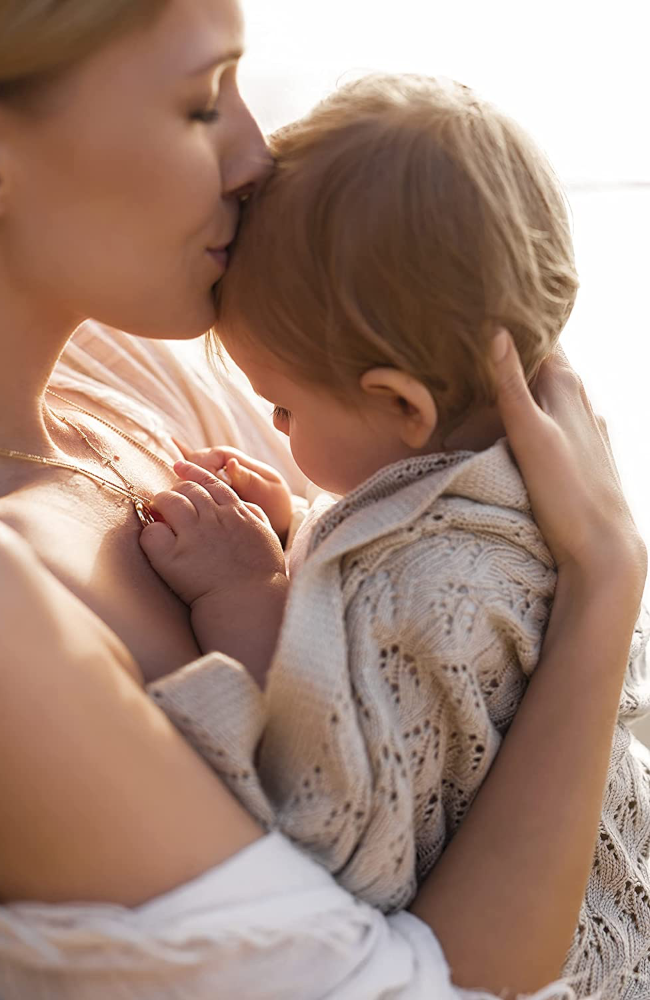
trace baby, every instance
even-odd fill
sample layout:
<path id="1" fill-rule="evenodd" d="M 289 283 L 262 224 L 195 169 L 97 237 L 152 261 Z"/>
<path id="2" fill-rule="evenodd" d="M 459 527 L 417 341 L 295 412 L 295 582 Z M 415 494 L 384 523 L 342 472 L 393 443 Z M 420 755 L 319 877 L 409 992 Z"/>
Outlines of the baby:
<path id="1" fill-rule="evenodd" d="M 226 448 L 191 454 L 177 467 L 188 486 L 174 505 L 159 509 L 167 523 L 152 526 L 146 548 L 155 568 L 190 606 L 198 641 L 212 656 L 152 686 L 153 696 L 259 820 L 280 829 L 315 855 L 350 891 L 388 911 L 406 905 L 459 826 L 494 759 L 539 657 L 556 580 L 554 564 L 533 519 L 524 486 L 510 455 L 493 404 L 489 346 L 498 327 L 510 329 L 530 380 L 556 342 L 574 304 L 577 282 L 566 208 L 559 184 L 545 158 L 518 125 L 461 85 L 423 78 L 374 76 L 343 87 L 310 115 L 272 138 L 276 171 L 247 205 L 234 257 L 218 292 L 219 341 L 261 395 L 275 403 L 274 424 L 288 435 L 295 460 L 311 481 L 326 491 L 314 504 L 294 540 L 289 492 L 274 471 Z M 606 996 L 638 1000 L 650 996 L 650 769 L 623 723 L 617 729 L 592 875 L 565 970 L 582 996 L 606 985 Z M 620 718 L 645 711 L 644 633 L 638 627 Z M 241 606 L 251 638 L 248 671 L 222 653 Z M 291 542 L 289 592 L 279 538 Z"/>

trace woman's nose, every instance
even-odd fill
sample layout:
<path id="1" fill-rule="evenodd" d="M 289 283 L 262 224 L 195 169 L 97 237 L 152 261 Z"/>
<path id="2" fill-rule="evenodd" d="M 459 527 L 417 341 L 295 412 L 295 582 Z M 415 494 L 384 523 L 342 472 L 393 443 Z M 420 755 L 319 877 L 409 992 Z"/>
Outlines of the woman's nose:
<path id="1" fill-rule="evenodd" d="M 224 179 L 224 193 L 241 199 L 251 194 L 255 188 L 269 173 L 273 166 L 273 160 L 257 123 L 247 108 L 243 104 L 242 119 L 238 130 L 237 141 L 233 146 L 226 177 Z"/>

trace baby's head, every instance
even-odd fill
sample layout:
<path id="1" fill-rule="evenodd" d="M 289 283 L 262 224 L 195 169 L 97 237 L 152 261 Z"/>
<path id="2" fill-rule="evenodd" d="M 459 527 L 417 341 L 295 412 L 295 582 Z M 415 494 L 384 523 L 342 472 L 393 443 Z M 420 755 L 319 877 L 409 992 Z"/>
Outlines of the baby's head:
<path id="1" fill-rule="evenodd" d="M 218 292 L 218 336 L 258 389 L 293 415 L 277 414 L 276 421 L 284 430 L 289 419 L 294 454 L 308 476 L 323 486 L 342 493 L 388 462 L 440 448 L 449 433 L 494 402 L 488 347 L 496 328 L 504 325 L 512 332 L 529 380 L 556 342 L 572 308 L 578 286 L 564 195 L 547 159 L 516 123 L 458 83 L 411 76 L 371 76 L 341 88 L 303 119 L 277 133 L 270 142 L 277 164 L 274 173 L 247 204 L 232 261 Z M 310 443 L 320 456 L 315 468 L 296 445 L 301 416 L 288 399 L 300 392 L 300 403 L 314 408 L 312 437 L 320 425 L 322 441 Z M 326 463 L 339 469 L 337 482 L 326 474 Z M 350 456 L 349 474 L 340 470 L 344 452 Z M 334 433 L 344 433 L 336 448 Z"/>

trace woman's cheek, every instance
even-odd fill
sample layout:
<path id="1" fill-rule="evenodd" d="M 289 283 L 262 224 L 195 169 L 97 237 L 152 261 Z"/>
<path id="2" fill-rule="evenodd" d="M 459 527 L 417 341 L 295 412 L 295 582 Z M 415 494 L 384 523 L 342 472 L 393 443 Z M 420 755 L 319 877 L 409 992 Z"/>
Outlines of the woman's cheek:
<path id="1" fill-rule="evenodd" d="M 213 236 L 221 236 L 220 229 L 224 226 L 218 216 L 221 199 L 221 184 L 219 160 L 214 147 L 209 144 L 207 137 L 190 135 L 191 141 L 187 141 L 178 148 L 184 155 L 179 156 L 170 186 L 175 192 L 172 204 L 177 206 L 175 211 L 183 216 L 186 228 L 191 231 L 200 228 L 208 228 Z"/>

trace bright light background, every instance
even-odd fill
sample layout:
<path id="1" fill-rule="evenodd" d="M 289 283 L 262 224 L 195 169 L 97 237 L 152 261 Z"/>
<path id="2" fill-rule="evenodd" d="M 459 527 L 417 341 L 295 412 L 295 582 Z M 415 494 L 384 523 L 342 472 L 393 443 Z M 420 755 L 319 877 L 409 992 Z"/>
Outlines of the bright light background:
<path id="1" fill-rule="evenodd" d="M 411 71 L 450 76 L 474 87 L 522 121 L 547 151 L 568 188 L 574 214 L 575 244 L 583 289 L 563 340 L 571 359 L 585 381 L 597 409 L 606 416 L 629 499 L 646 540 L 650 542 L 648 438 L 650 434 L 650 323 L 648 311 L 650 215 L 650 60 L 648 56 L 649 0 L 619 0 L 615 3 L 586 0 L 444 0 L 243 0 L 248 29 L 248 54 L 241 68 L 242 90 L 267 132 L 303 113 L 349 74 L 365 70 Z"/>

